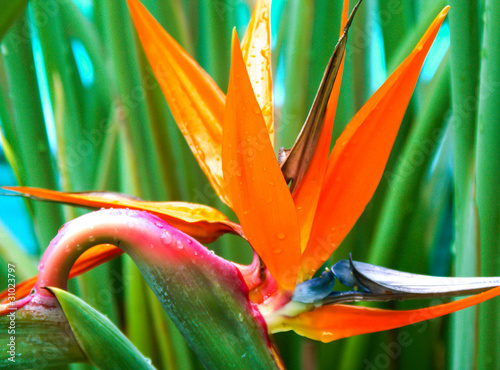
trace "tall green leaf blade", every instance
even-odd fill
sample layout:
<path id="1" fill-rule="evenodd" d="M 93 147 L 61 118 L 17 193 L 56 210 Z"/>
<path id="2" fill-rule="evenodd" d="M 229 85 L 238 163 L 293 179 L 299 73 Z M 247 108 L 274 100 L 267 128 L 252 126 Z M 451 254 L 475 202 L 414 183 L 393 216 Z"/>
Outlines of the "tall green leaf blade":
<path id="1" fill-rule="evenodd" d="M 477 244 L 476 219 L 476 211 L 473 202 L 475 145 L 477 110 L 477 91 L 479 79 L 479 29 L 478 4 L 477 0 L 464 2 L 459 0 L 449 0 L 453 10 L 450 14 L 450 60 L 452 76 L 451 84 L 452 94 L 453 122 L 454 191 L 455 253 L 454 268 L 456 276 L 472 276 L 479 273 L 476 268 Z M 476 351 L 477 336 L 475 321 L 477 308 L 470 308 L 452 315 L 450 341 L 451 350 L 449 353 L 451 364 L 450 368 L 457 369 L 470 366 L 475 362 L 474 355 Z"/>
<path id="2" fill-rule="evenodd" d="M 2 10 L 0 13 L 0 41 L 8 30 L 17 19 L 17 18 L 21 16 L 28 2 L 27 0 L 12 0 L 8 1 L 2 1 Z"/>
<path id="3" fill-rule="evenodd" d="M 500 2 L 496 1 L 486 0 L 484 14 L 484 26 L 479 87 L 479 100 L 477 130 L 476 157 L 476 200 L 479 224 L 480 248 L 480 273 L 484 276 L 500 274 L 500 197 L 498 191 L 498 185 L 500 181 L 500 167 L 498 163 L 500 156 L 500 97 L 500 44 L 497 39 L 500 32 L 500 23 L 497 18 L 500 13 Z M 493 300 L 481 306 L 479 320 L 479 344 L 478 359 L 480 368 L 500 368 L 500 341 L 497 336 L 500 329 L 500 301 Z"/>
<path id="4" fill-rule="evenodd" d="M 20 171 L 23 183 L 27 185 L 54 189 L 57 183 L 50 151 L 39 92 L 39 86 L 36 78 L 31 39 L 29 35 L 29 20 L 24 16 L 16 21 L 2 42 L 3 60 L 7 77 L 7 82 L 13 115 L 12 129 L 4 130 L 5 134 L 17 134 L 17 137 L 10 138 L 6 136 L 8 142 L 17 144 L 13 148 L 20 163 Z M 40 245 L 47 245 L 56 233 L 63 220 L 60 206 L 46 203 L 33 203 L 35 227 Z"/>

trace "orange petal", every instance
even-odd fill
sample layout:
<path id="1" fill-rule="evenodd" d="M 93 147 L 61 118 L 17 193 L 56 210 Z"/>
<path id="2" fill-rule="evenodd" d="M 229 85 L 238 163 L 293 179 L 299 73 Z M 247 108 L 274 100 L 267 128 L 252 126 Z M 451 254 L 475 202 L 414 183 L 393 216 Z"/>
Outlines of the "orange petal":
<path id="1" fill-rule="evenodd" d="M 416 323 L 449 314 L 474 305 L 500 295 L 500 286 L 482 293 L 473 296 L 448 303 L 421 309 L 402 311 L 385 310 L 358 306 L 342 305 L 323 306 L 310 312 L 304 313 L 292 318 L 287 318 L 283 324 L 287 327 L 280 330 L 292 329 L 301 335 L 312 339 L 327 342 L 356 335 L 388 330 Z"/>
<path id="2" fill-rule="evenodd" d="M 447 6 L 433 22 L 413 51 L 399 67 L 366 103 L 350 122 L 338 140 L 330 156 L 318 206 L 308 245 L 302 257 L 300 277 L 306 279 L 313 274 L 338 246 L 356 222 L 371 198 L 381 178 L 394 141 L 427 53 L 449 9 Z"/>
<path id="3" fill-rule="evenodd" d="M 274 132 L 273 111 L 272 88 L 271 53 L 270 52 L 270 0 L 258 0 L 256 4 L 241 46 L 243 57 L 246 63 L 254 92 L 265 119 L 271 142 L 274 146 Z"/>
<path id="4" fill-rule="evenodd" d="M 341 85 L 344 61 L 342 60 L 329 100 L 323 126 L 317 146 L 308 170 L 305 175 L 298 189 L 294 192 L 293 197 L 297 211 L 297 215 L 300 227 L 301 241 L 301 251 L 304 252 L 308 242 L 315 214 L 319 199 L 324 177 L 326 171 L 329 151 L 330 151 L 331 139 L 335 114 Z M 342 14 L 340 33 L 342 35 L 348 16 L 349 0 L 344 0 Z"/>
<path id="5" fill-rule="evenodd" d="M 85 252 L 77 259 L 70 272 L 69 277 L 72 278 L 98 266 L 122 254 L 122 250 L 112 245 L 106 244 L 96 246 Z M 15 294 L 17 300 L 28 295 L 35 284 L 37 279 L 36 276 L 17 284 Z M 5 299 L 8 297 L 8 291 L 6 290 L 0 293 L 0 303 L 6 303 Z"/>
<path id="6" fill-rule="evenodd" d="M 234 30 L 233 35 L 231 69 L 224 121 L 224 130 L 222 163 L 224 174 L 225 185 L 232 201 L 233 207 L 252 246 L 262 259 L 273 276 L 281 287 L 288 289 L 294 288 L 300 255 L 300 241 L 299 230 L 292 197 L 286 184 L 275 156 L 261 110 L 255 97 L 241 52 L 237 36 Z"/>
<path id="7" fill-rule="evenodd" d="M 239 235 L 243 235 L 240 226 L 230 221 L 222 213 L 215 209 L 210 207 L 198 204 L 183 202 L 150 202 L 131 198 L 115 193 L 67 193 L 44 189 L 25 187 L 4 187 L 4 189 L 47 200 L 94 208 L 126 208 L 146 211 L 159 217 L 166 221 L 174 227 L 195 238 L 202 243 L 208 243 L 212 242 L 225 233 L 231 233 Z"/>
<path id="8" fill-rule="evenodd" d="M 160 85 L 177 124 L 188 143 L 199 164 L 209 180 L 212 186 L 222 201 L 229 205 L 222 183 L 221 155 L 222 133 L 222 123 L 224 111 L 224 95 L 212 79 L 175 41 L 161 26 L 138 0 L 128 0 L 129 9 L 143 47 L 152 69 Z"/>

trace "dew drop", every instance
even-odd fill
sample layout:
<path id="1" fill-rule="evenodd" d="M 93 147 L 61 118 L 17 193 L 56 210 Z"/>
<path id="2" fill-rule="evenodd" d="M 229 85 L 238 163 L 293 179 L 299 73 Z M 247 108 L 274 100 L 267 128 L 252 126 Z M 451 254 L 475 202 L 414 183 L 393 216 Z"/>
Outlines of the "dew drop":
<path id="1" fill-rule="evenodd" d="M 269 204 L 273 202 L 273 198 L 269 196 L 269 197 L 266 198 L 265 201 L 268 205 Z"/>
<path id="2" fill-rule="evenodd" d="M 163 229 L 163 227 L 164 227 L 162 223 L 158 222 L 155 223 L 155 224 L 158 228 Z"/>
<path id="3" fill-rule="evenodd" d="M 247 154 L 250 158 L 251 157 L 254 155 L 254 152 L 252 148 L 249 148 L 247 152 Z"/>
<path id="4" fill-rule="evenodd" d="M 260 114 L 261 112 L 261 110 L 258 104 L 257 104 L 253 106 L 253 110 L 255 114 Z M 254 81 L 257 83 L 259 83 L 259 81 Z"/>
<path id="5" fill-rule="evenodd" d="M 95 237 L 93 236 L 89 236 L 88 238 L 89 242 L 94 242 L 95 241 Z"/>
<path id="6" fill-rule="evenodd" d="M 280 254 L 282 253 L 282 249 L 276 248 L 278 249 L 274 249 L 271 251 L 275 254 Z"/>
<path id="7" fill-rule="evenodd" d="M 284 240 L 286 238 L 286 234 L 283 232 L 278 232 L 276 236 L 279 240 Z"/>
<path id="8" fill-rule="evenodd" d="M 168 245 L 172 242 L 172 235 L 167 231 L 163 231 L 160 236 L 161 241 L 165 244 Z"/>
<path id="9" fill-rule="evenodd" d="M 177 240 L 176 243 L 178 249 L 182 250 L 184 246 L 182 242 L 179 240 Z"/>
<path id="10" fill-rule="evenodd" d="M 133 228 L 135 225 L 135 223 L 133 221 L 129 221 L 128 224 L 129 227 Z"/>
<path id="11" fill-rule="evenodd" d="M 269 103 L 265 104 L 262 110 L 263 115 L 267 116 L 271 115 L 272 111 L 272 104 L 271 102 L 267 102 Z"/>
<path id="12" fill-rule="evenodd" d="M 242 313 L 239 313 L 238 316 L 238 320 L 241 322 L 243 322 L 244 319 Z"/>

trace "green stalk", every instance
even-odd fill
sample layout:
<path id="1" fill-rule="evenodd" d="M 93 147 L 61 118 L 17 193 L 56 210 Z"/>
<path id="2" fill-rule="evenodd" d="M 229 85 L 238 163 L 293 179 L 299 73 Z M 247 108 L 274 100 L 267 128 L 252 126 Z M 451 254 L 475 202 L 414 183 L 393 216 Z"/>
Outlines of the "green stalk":
<path id="1" fill-rule="evenodd" d="M 409 26 L 413 28 L 410 33 L 408 33 L 399 45 L 397 49 L 393 51 L 391 59 L 389 56 L 386 57 L 387 63 L 386 62 L 388 74 L 395 70 L 397 67 L 410 53 L 434 19 L 447 4 L 446 0 L 438 0 L 434 2 L 429 2 L 427 7 L 424 10 L 415 25 Z M 395 17 L 400 17 L 403 15 L 399 14 Z M 407 5 L 407 2 L 403 3 Z"/>
<path id="2" fill-rule="evenodd" d="M 36 77 L 28 22 L 26 16 L 16 21 L 1 45 L 5 53 L 3 57 L 5 67 L 13 114 L 13 129 L 5 131 L 6 135 L 10 132 L 17 132 L 17 142 L 19 146 L 16 156 L 20 159 L 22 169 L 20 171 L 22 175 L 24 184 L 52 189 L 56 188 L 56 183 L 53 163 L 50 152 L 45 127 L 38 85 Z M 62 215 L 60 206 L 54 204 L 35 202 L 33 206 L 35 227 L 39 243 L 42 247 L 48 244 L 62 223 Z M 5 138 L 10 142 L 10 137 Z"/>
<path id="3" fill-rule="evenodd" d="M 147 303 L 151 317 L 150 322 L 154 324 L 155 329 L 153 334 L 155 335 L 154 340 L 156 349 L 157 349 L 158 364 L 161 364 L 160 368 L 167 369 L 174 369 L 179 367 L 177 359 L 178 357 L 173 346 L 171 334 L 167 322 L 168 319 L 159 301 L 149 287 L 146 287 L 145 292 L 147 299 Z"/>
<path id="4" fill-rule="evenodd" d="M 0 12 L 0 41 L 8 30 L 17 19 L 19 17 L 23 14 L 28 1 L 26 0 L 12 0 L 10 1 L 6 1 L 2 2 L 2 12 Z"/>
<path id="5" fill-rule="evenodd" d="M 449 15 L 450 25 L 452 86 L 454 159 L 454 181 L 455 197 L 454 208 L 455 230 L 455 246 L 456 256 L 454 262 L 455 276 L 473 276 L 477 274 L 476 263 L 476 253 L 477 235 L 476 228 L 477 218 L 473 199 L 474 183 L 474 169 L 477 105 L 477 92 L 479 76 L 479 22 L 477 1 L 464 2 L 455 0 L 450 0 L 452 8 Z M 476 308 L 470 308 L 454 314 L 451 321 L 450 340 L 450 355 L 451 368 L 456 369 L 472 366 L 475 361 L 477 330 L 475 317 L 477 312 Z"/>
<path id="6" fill-rule="evenodd" d="M 403 38 L 406 37 L 408 30 L 412 28 L 401 15 L 402 10 L 405 2 L 401 0 L 390 1 L 380 0 L 378 2 L 380 18 L 380 23 L 382 28 L 384 44 L 384 51 L 386 60 L 392 60 L 395 52 L 397 51 L 397 45 L 400 45 Z"/>
<path id="7" fill-rule="evenodd" d="M 304 51 L 310 50 L 314 18 L 314 2 L 310 0 L 298 1 L 288 2 L 284 11 L 284 15 L 288 26 L 283 34 L 287 35 L 283 45 L 284 51 L 280 56 L 284 61 L 276 61 L 279 63 L 283 62 L 285 73 L 284 89 L 285 101 L 281 110 L 280 115 L 279 125 L 276 129 L 277 148 L 282 146 L 289 148 L 292 146 L 306 118 L 309 109 L 308 104 L 307 90 L 310 62 L 310 54 Z"/>
<path id="8" fill-rule="evenodd" d="M 198 49 L 200 65 L 211 75 L 214 80 L 223 91 L 227 90 L 230 66 L 230 56 L 231 34 L 232 28 L 236 26 L 236 20 L 235 7 L 239 1 L 206 0 L 199 3 L 199 9 L 200 21 Z"/>
<path id="9" fill-rule="evenodd" d="M 106 25 L 104 39 L 109 48 L 109 56 L 113 62 L 113 70 L 116 75 L 117 83 L 117 97 L 119 101 L 119 107 L 130 130 L 131 149 L 138 164 L 138 177 L 133 181 L 138 181 L 144 197 L 148 199 L 157 197 L 158 183 L 155 174 L 159 172 L 157 159 L 154 155 L 154 145 L 152 141 L 152 133 L 150 127 L 150 118 L 146 109 L 144 89 L 144 78 L 136 52 L 135 39 L 127 6 L 125 1 L 102 1 L 95 2 L 96 10 L 101 17 L 102 23 Z"/>
<path id="10" fill-rule="evenodd" d="M 83 93 L 76 66 L 68 40 L 64 33 L 62 22 L 62 13 L 60 7 L 51 5 L 44 0 L 35 0 L 32 4 L 32 11 L 30 15 L 37 27 L 37 32 L 39 36 L 51 98 L 55 111 L 59 113 L 58 132 L 58 154 L 64 153 L 64 160 L 58 159 L 58 165 L 66 179 L 62 182 L 70 185 L 63 190 L 83 191 L 87 190 L 90 184 L 89 169 L 87 165 L 92 163 L 93 157 L 86 149 L 88 143 L 83 137 L 83 107 L 80 103 L 83 99 Z M 56 97 L 57 88 L 60 95 Z"/>
<path id="11" fill-rule="evenodd" d="M 125 324 L 127 336 L 138 349 L 142 353 L 147 357 L 152 359 L 156 364 L 155 351 L 154 334 L 156 327 L 151 321 L 149 305 L 147 297 L 147 291 L 149 288 L 138 268 L 128 256 L 124 258 L 124 276 L 126 276 L 125 285 Z"/>
<path id="12" fill-rule="evenodd" d="M 500 99 L 500 45 L 497 40 L 500 32 L 500 2 L 487 0 L 485 6 L 484 20 L 483 43 L 481 58 L 481 70 L 479 88 L 479 99 L 476 156 L 476 200 L 479 223 L 480 247 L 480 270 L 482 276 L 500 275 L 500 199 L 497 186 L 500 182 L 500 167 L 498 162 L 500 158 L 500 107 L 498 103 Z M 500 328 L 500 301 L 492 300 L 481 306 L 479 321 L 480 325 L 479 340 L 478 363 L 480 368 L 498 368 L 500 364 L 500 342 L 498 338 L 498 332 Z"/>
<path id="13" fill-rule="evenodd" d="M 368 260 L 372 263 L 391 267 L 398 256 L 397 249 L 402 236 L 407 230 L 404 226 L 413 210 L 413 203 L 418 197 L 418 193 L 421 182 L 443 133 L 443 127 L 450 102 L 449 86 L 450 80 L 449 68 L 444 68 L 437 77 L 438 81 L 434 89 L 430 94 L 429 102 L 424 112 L 416 121 L 404 147 L 394 173 L 384 173 L 385 178 L 389 183 L 389 188 L 379 217 Z"/>
<path id="14" fill-rule="evenodd" d="M 432 160 L 435 149 L 439 142 L 445 120 L 444 119 L 450 104 L 449 87 L 449 68 L 442 68 L 439 74 L 433 90 L 429 94 L 430 98 L 425 110 L 417 119 L 409 135 L 401 153 L 394 172 L 386 172 L 384 176 L 386 181 L 389 181 L 387 192 L 374 229 L 374 234 L 367 259 L 369 263 L 377 264 L 389 267 L 394 267 L 398 254 L 398 246 L 407 229 L 405 226 L 412 210 L 412 203 L 417 199 L 421 182 Z M 378 335 L 374 335 L 351 338 L 347 341 L 345 352 L 340 368 L 347 369 L 363 364 L 363 359 L 358 355 L 368 350 L 369 342 L 374 340 Z"/>

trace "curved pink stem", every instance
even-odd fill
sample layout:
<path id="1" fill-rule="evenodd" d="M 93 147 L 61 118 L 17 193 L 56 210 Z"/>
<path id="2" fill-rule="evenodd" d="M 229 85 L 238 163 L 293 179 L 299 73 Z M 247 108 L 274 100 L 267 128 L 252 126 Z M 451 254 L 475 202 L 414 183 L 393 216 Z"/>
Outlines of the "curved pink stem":
<path id="1" fill-rule="evenodd" d="M 190 237 L 174 228 L 160 218 L 143 211 L 111 209 L 98 211 L 87 214 L 69 222 L 62 227 L 45 252 L 39 265 L 39 274 L 35 289 L 41 295 L 52 295 L 44 287 L 57 287 L 66 290 L 69 273 L 71 268 L 79 256 L 88 249 L 99 244 L 113 244 L 120 248 L 135 260 L 143 261 L 147 264 L 157 263 L 161 265 L 162 261 L 169 264 L 185 264 L 189 258 L 193 264 L 201 263 L 223 276 L 233 275 L 239 283 L 241 291 L 247 291 L 239 272 L 235 265 L 215 255 L 205 247 Z"/>
<path id="2" fill-rule="evenodd" d="M 37 295 L 47 297 L 52 294 L 43 287 L 57 287 L 65 290 L 71 267 L 82 253 L 93 246 L 100 244 L 115 244 L 133 259 L 164 308 L 200 359 L 207 367 L 224 368 L 234 364 L 237 358 L 243 368 L 250 360 L 255 366 L 266 362 L 272 369 L 278 360 L 275 356 L 268 336 L 267 327 L 259 310 L 249 301 L 247 285 L 236 265 L 217 256 L 195 240 L 174 228 L 159 218 L 143 211 L 107 209 L 89 213 L 67 223 L 49 245 L 39 265 L 39 276 L 35 288 Z"/>

